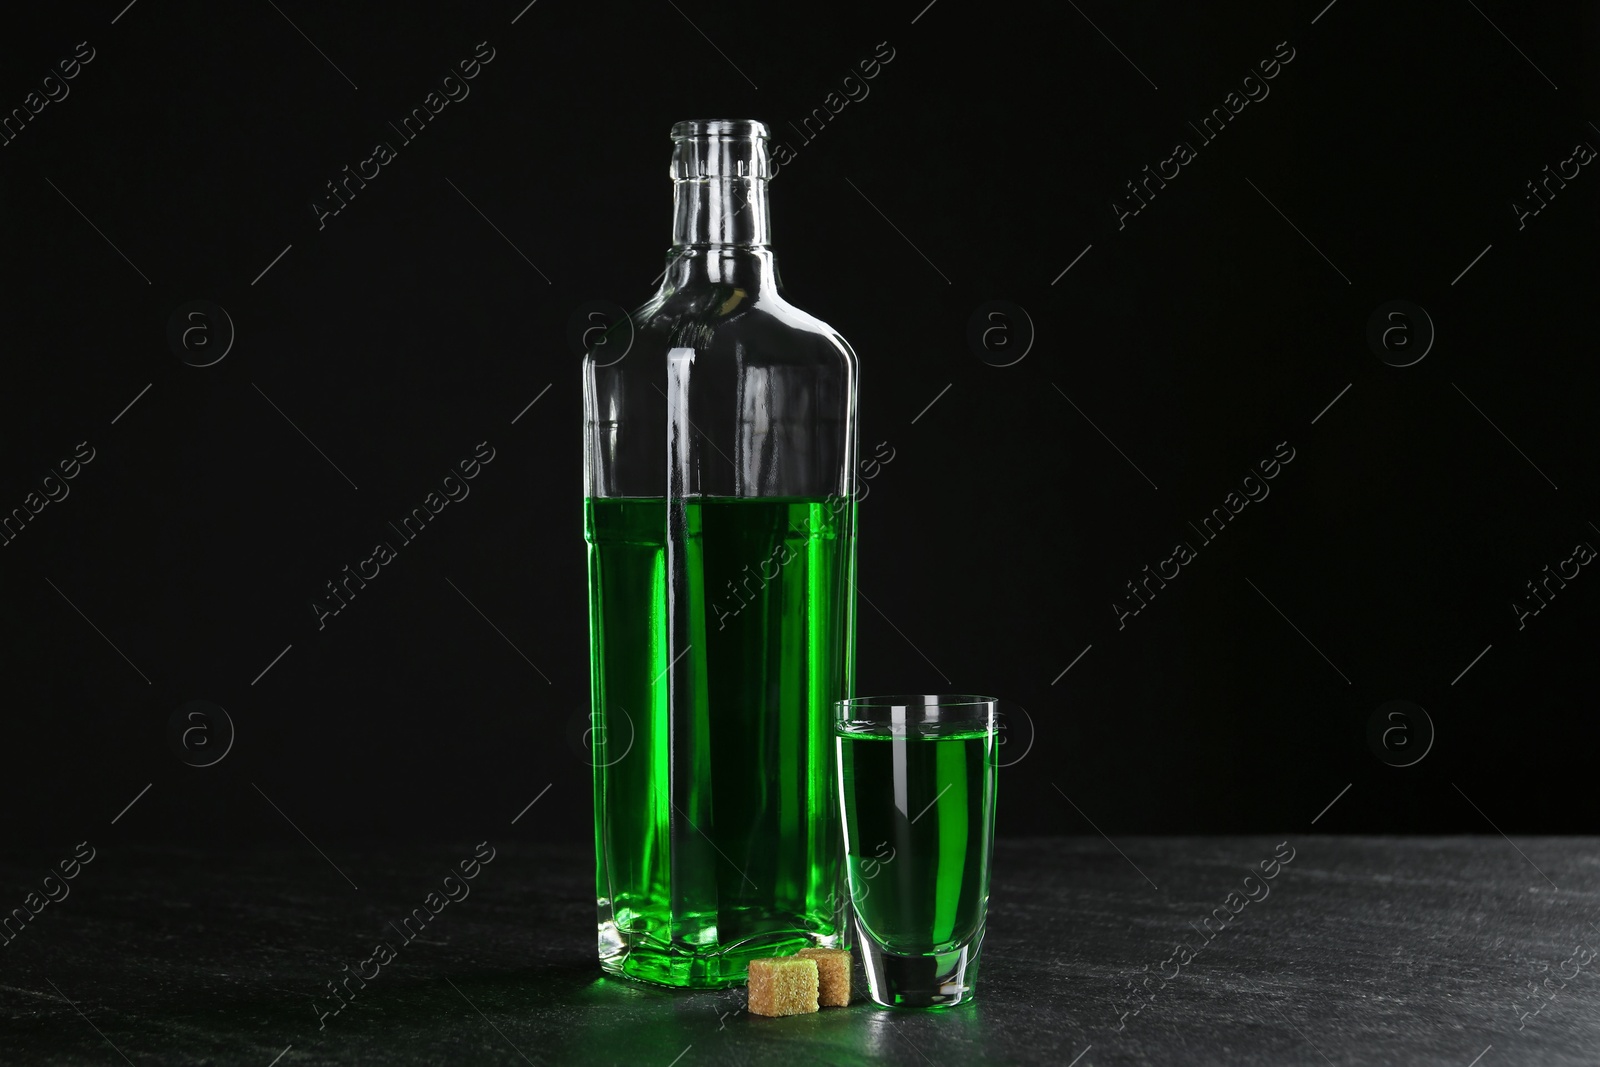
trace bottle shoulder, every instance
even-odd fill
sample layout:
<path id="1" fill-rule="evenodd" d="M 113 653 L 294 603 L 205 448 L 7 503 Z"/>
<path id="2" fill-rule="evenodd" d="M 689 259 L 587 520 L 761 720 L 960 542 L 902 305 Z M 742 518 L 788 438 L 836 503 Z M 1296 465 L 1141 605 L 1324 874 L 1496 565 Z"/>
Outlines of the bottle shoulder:
<path id="1" fill-rule="evenodd" d="M 751 294 L 735 286 L 719 286 L 660 292 L 631 314 L 634 337 L 630 355 L 663 357 L 672 348 L 693 348 L 707 359 L 725 355 L 745 364 L 812 363 L 842 364 L 853 372 L 857 357 L 850 345 L 831 325 L 795 305 L 774 288 Z"/>

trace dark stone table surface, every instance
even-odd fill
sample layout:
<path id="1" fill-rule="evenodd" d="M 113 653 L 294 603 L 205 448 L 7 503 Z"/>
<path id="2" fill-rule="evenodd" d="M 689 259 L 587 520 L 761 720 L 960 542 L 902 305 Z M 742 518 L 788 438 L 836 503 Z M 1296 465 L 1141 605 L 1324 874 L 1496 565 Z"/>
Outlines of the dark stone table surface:
<path id="1" fill-rule="evenodd" d="M 1003 841 L 998 845 L 979 999 L 943 1013 L 884 1012 L 867 1003 L 776 1021 L 744 1014 L 742 990 L 680 993 L 603 977 L 596 964 L 590 851 L 580 846 L 500 844 L 463 899 L 449 904 L 408 944 L 389 927 L 424 902 L 473 845 L 327 846 L 227 852 L 104 847 L 0 952 L 0 1064 L 248 1064 L 287 1067 L 321 1064 L 859 1064 L 1255 1064 L 1586 1065 L 1600 1062 L 1600 838 L 1365 838 L 1297 835 L 1279 849 L 1280 838 L 1070 838 Z M 61 856 L 10 851 L 0 866 L 1 908 L 19 907 Z M 360 966 L 383 937 L 398 945 L 397 953 L 337 1016 L 325 984 Z M 1244 879 L 1277 852 L 1294 856 L 1270 882 Z"/>

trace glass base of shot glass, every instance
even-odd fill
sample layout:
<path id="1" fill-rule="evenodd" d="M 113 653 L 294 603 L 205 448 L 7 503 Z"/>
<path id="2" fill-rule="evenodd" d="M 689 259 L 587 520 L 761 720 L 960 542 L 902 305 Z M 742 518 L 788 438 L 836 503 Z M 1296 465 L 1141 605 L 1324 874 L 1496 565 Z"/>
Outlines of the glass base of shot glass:
<path id="1" fill-rule="evenodd" d="M 870 996 L 875 1003 L 885 1007 L 911 1009 L 949 1007 L 965 1003 L 975 998 L 981 936 L 968 945 L 945 953 L 908 956 L 889 952 L 878 945 L 858 927 L 858 944 L 864 964 Z"/>

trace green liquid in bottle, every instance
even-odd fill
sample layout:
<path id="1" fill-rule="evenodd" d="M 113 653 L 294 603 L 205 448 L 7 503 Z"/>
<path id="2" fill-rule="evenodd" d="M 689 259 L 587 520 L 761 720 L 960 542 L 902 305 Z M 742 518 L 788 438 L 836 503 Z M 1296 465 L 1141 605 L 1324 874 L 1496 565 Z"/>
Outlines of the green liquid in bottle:
<path id="1" fill-rule="evenodd" d="M 743 981 L 748 960 L 841 941 L 844 932 L 837 797 L 831 750 L 832 703 L 850 692 L 853 670 L 853 506 L 833 500 L 782 498 L 695 498 L 687 503 L 684 555 L 689 631 L 687 648 L 669 652 L 667 502 L 659 498 L 590 498 L 585 504 L 589 573 L 597 880 L 601 962 L 612 973 L 677 986 L 721 987 Z M 669 669 L 681 682 L 675 714 L 668 708 Z"/>
<path id="2" fill-rule="evenodd" d="M 892 735 L 886 732 L 841 732 L 837 735 L 852 900 L 863 934 L 897 957 L 932 957 L 958 950 L 980 934 L 988 894 L 997 749 L 992 732 L 967 728 L 941 734 Z"/>

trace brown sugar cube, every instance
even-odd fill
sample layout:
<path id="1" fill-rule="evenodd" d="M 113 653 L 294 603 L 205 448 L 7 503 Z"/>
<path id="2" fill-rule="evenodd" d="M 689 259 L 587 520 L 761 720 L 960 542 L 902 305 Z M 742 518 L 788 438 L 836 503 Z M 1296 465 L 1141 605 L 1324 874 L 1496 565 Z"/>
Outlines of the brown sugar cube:
<path id="1" fill-rule="evenodd" d="M 809 948 L 798 951 L 795 956 L 816 960 L 819 977 L 819 1005 L 824 1006 L 848 1006 L 851 998 L 852 955 L 849 949 L 821 948 Z"/>
<path id="2" fill-rule="evenodd" d="M 773 1017 L 818 1012 L 819 969 L 816 960 L 797 957 L 780 957 L 752 960 L 748 967 L 748 1010 L 755 1014 Z"/>

